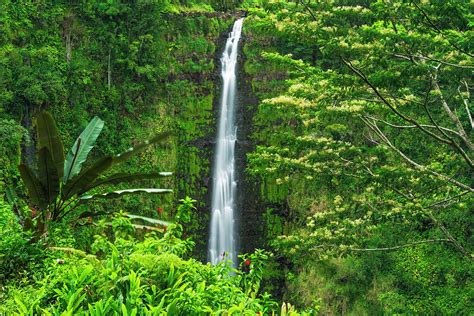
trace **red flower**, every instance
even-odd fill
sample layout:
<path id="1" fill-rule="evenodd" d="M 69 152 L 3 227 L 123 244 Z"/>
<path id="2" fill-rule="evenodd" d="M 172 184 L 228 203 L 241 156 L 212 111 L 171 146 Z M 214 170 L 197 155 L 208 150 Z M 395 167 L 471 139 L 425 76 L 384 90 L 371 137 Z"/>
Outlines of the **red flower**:
<path id="1" fill-rule="evenodd" d="M 251 264 L 251 261 L 247 259 L 245 262 L 245 265 L 248 266 Z"/>
<path id="2" fill-rule="evenodd" d="M 158 214 L 162 214 L 163 210 L 161 207 L 158 207 L 157 210 Z"/>

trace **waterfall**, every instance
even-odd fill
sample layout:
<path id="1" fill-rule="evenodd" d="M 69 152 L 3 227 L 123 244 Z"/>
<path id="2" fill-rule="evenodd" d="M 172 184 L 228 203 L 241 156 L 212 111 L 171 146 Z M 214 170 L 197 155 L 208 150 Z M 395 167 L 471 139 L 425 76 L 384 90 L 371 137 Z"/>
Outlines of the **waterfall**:
<path id="1" fill-rule="evenodd" d="M 210 235 L 208 255 L 211 264 L 215 264 L 224 259 L 228 259 L 236 264 L 236 251 L 234 231 L 235 217 L 234 217 L 236 197 L 236 190 L 237 184 L 235 180 L 235 158 L 234 154 L 237 128 L 235 124 L 235 114 L 237 85 L 236 69 L 237 65 L 238 45 L 242 29 L 243 17 L 234 23 L 232 31 L 229 35 L 221 59 L 221 74 L 223 82 L 220 109 L 214 166 L 211 208 L 211 214 Z"/>

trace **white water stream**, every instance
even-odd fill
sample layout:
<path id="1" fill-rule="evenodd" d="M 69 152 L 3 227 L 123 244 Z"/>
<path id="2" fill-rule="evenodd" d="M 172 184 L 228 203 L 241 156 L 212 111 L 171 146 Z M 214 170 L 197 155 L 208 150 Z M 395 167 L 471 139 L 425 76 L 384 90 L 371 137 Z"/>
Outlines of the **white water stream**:
<path id="1" fill-rule="evenodd" d="M 229 35 L 221 59 L 221 63 L 222 69 L 221 74 L 223 81 L 217 139 L 214 166 L 211 208 L 212 208 L 208 257 L 211 264 L 216 264 L 220 261 L 225 260 L 231 260 L 234 264 L 236 263 L 235 228 L 235 215 L 236 189 L 237 185 L 235 179 L 235 159 L 234 155 L 236 138 L 235 111 L 236 104 L 237 82 L 236 70 L 237 66 L 238 46 L 242 31 L 243 17 L 234 23 L 232 32 Z"/>

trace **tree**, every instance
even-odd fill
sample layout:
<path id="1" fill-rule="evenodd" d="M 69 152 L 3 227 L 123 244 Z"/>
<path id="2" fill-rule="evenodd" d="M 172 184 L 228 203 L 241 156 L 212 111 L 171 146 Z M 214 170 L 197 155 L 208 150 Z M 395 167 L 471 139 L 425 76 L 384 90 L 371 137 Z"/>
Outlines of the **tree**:
<path id="1" fill-rule="evenodd" d="M 317 290 L 287 279 L 297 301 L 306 304 L 316 297 L 325 297 L 326 313 L 345 313 L 349 311 L 336 310 L 343 288 L 357 289 L 363 295 L 382 279 L 376 274 L 392 276 L 402 282 L 389 285 L 407 303 L 398 311 L 376 310 L 367 313 L 460 313 L 459 307 L 445 307 L 442 302 L 453 287 L 446 281 L 449 262 L 461 271 L 467 271 L 472 262 L 472 206 L 474 202 L 472 158 L 472 91 L 472 17 L 469 13 L 470 4 L 464 1 L 366 1 L 362 0 L 300 1 L 269 1 L 260 9 L 253 9 L 246 20 L 247 69 L 254 72 L 252 85 L 261 101 L 255 116 L 257 149 L 249 155 L 249 171 L 262 185 L 263 199 L 272 210 L 269 216 L 281 219 L 280 236 L 270 242 L 284 259 L 289 270 L 298 275 L 320 276 L 327 271 L 325 279 L 315 284 L 329 287 L 338 282 L 337 273 L 345 274 L 341 265 L 357 262 L 352 270 L 367 279 L 366 290 L 360 281 L 349 285 L 350 277 L 331 290 Z M 407 290 L 418 276 L 405 269 L 396 270 L 403 266 L 418 272 L 421 266 L 428 266 L 440 272 L 436 275 L 426 270 L 426 278 L 418 283 L 425 293 Z M 386 292 L 382 290 L 374 305 L 392 303 L 381 298 Z M 455 297 L 466 303 L 465 286 Z M 468 273 L 455 279 L 461 284 L 471 278 Z M 312 292 L 307 301 L 300 298 L 305 289 Z M 435 304 L 423 305 L 429 298 L 436 297 Z M 367 302 L 367 298 L 360 298 L 358 302 Z M 316 59 L 311 51 L 315 46 Z"/>
<path id="2" fill-rule="evenodd" d="M 137 188 L 113 191 L 102 193 L 91 193 L 93 189 L 126 182 L 170 176 L 171 172 L 142 173 L 132 174 L 120 173 L 105 175 L 114 166 L 123 162 L 151 145 L 159 142 L 168 137 L 169 133 L 159 134 L 149 140 L 138 144 L 117 156 L 106 156 L 98 159 L 87 168 L 82 171 L 82 166 L 86 161 L 104 125 L 103 121 L 97 117 L 93 118 L 81 134 L 65 157 L 63 145 L 54 120 L 49 112 L 41 112 L 36 118 L 37 143 L 37 172 L 30 166 L 23 163 L 19 165 L 21 177 L 27 189 L 32 212 L 25 215 L 24 228 L 34 232 L 34 240 L 47 236 L 49 223 L 59 221 L 63 219 L 70 214 L 77 218 L 85 215 L 80 213 L 73 214 L 74 210 L 81 204 L 96 199 L 107 199 L 120 197 L 127 194 L 145 193 L 152 194 L 165 194 L 173 191 L 169 189 L 149 188 Z"/>
<path id="3" fill-rule="evenodd" d="M 426 241 L 452 244 L 468 258 L 472 255 L 453 235 L 462 235 L 462 231 L 451 233 L 435 209 L 461 206 L 471 200 L 474 189 L 472 185 L 472 119 L 469 96 L 471 82 L 472 58 L 467 40 L 471 34 L 468 28 L 467 5 L 454 1 L 441 5 L 394 2 L 390 5 L 382 1 L 370 4 L 363 1 L 324 3 L 307 1 L 292 3 L 275 2 L 266 6 L 269 13 L 264 20 L 258 13 L 253 18 L 261 24 L 266 19 L 276 26 L 270 31 L 282 44 L 279 53 L 262 53 L 266 62 L 285 72 L 289 78 L 286 94 L 263 101 L 256 116 L 261 142 L 255 153 L 250 154 L 251 170 L 290 192 L 302 190 L 294 184 L 302 181 L 312 188 L 317 182 L 319 191 L 328 190 L 330 210 L 310 216 L 308 220 L 312 228 L 321 227 L 321 234 L 314 232 L 314 245 L 319 252 L 339 246 L 345 249 L 374 249 L 368 238 L 376 227 L 381 229 L 395 218 L 404 218 L 408 225 L 426 220 L 435 224 L 442 236 L 430 237 Z M 312 47 L 316 42 L 319 53 L 316 65 L 311 52 L 300 48 L 293 54 L 283 54 L 291 47 Z M 421 240 L 404 240 L 398 234 L 399 243 L 394 245 L 379 245 L 380 250 L 395 249 L 402 245 L 418 244 Z M 456 12 L 450 21 L 433 21 L 448 11 Z"/>

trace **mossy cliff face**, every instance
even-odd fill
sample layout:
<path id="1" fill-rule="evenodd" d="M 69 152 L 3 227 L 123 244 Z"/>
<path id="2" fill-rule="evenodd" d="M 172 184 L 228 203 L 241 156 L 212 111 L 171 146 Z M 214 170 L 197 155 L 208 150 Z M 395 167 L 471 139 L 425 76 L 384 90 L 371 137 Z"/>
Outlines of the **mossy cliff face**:
<path id="1" fill-rule="evenodd" d="M 33 140 L 23 148 L 24 160 L 33 161 L 35 115 L 44 109 L 50 111 L 56 120 L 66 148 L 70 148 L 74 141 L 92 117 L 97 116 L 105 121 L 105 126 L 91 154 L 92 158 L 119 153 L 135 144 L 163 131 L 173 131 L 174 136 L 163 144 L 140 153 L 116 172 L 174 171 L 175 176 L 165 179 L 133 184 L 139 187 L 164 187 L 176 189 L 171 196 L 131 196 L 109 203 L 89 204 L 87 210 L 112 212 L 120 210 L 156 217 L 173 216 L 179 199 L 189 196 L 198 201 L 193 232 L 204 256 L 210 209 L 210 192 L 214 146 L 221 84 L 219 59 L 229 30 L 236 18 L 242 16 L 242 11 L 218 11 L 224 9 L 235 9 L 237 2 L 231 5 L 221 1 L 203 1 L 199 4 L 183 1 L 168 1 L 164 4 L 149 2 L 140 2 L 135 5 L 118 2 L 91 2 L 86 5 L 41 1 L 20 8 L 8 0 L 2 3 L 3 18 L 0 56 L 2 93 L 0 99 L 0 119 L 25 127 Z M 258 242 L 259 208 L 256 197 L 261 185 L 249 182 L 246 172 L 246 153 L 254 148 L 249 136 L 252 131 L 252 118 L 256 108 L 256 94 L 261 97 L 258 71 L 247 71 L 249 66 L 259 62 L 252 53 L 253 38 L 247 36 L 245 30 L 241 50 L 249 46 L 249 56 L 241 52 L 239 59 L 239 89 L 237 162 L 240 197 L 238 208 L 242 210 L 239 222 L 242 250 L 251 250 Z M 8 186 L 18 189 L 20 196 L 23 189 L 15 168 L 8 171 Z M 250 36 L 255 32 L 248 28 Z"/>
<path id="2" fill-rule="evenodd" d="M 247 154 L 255 149 L 255 144 L 251 137 L 254 130 L 253 119 L 257 109 L 258 101 L 257 97 L 252 87 L 252 76 L 245 71 L 246 64 L 250 62 L 246 54 L 247 46 L 251 44 L 245 30 L 247 21 L 244 19 L 244 30 L 241 41 L 238 68 L 238 77 L 239 105 L 237 109 L 236 119 L 237 131 L 236 158 L 236 170 L 238 185 L 238 190 L 237 207 L 238 211 L 237 224 L 237 230 L 239 234 L 238 247 L 240 253 L 247 253 L 262 246 L 264 242 L 262 238 L 262 208 L 258 192 L 258 184 L 247 174 Z"/>
<path id="3" fill-rule="evenodd" d="M 200 5 L 169 2 L 165 5 L 145 2 L 133 6 L 129 4 L 92 3 L 87 6 L 38 2 L 21 10 L 13 3 L 7 1 L 3 5 L 5 22 L 1 27 L 3 32 L 1 52 L 3 94 L 0 100 L 0 118 L 23 124 L 32 136 L 31 149 L 34 145 L 35 115 L 45 108 L 55 116 L 67 150 L 93 116 L 100 116 L 106 124 L 91 155 L 97 157 L 107 154 L 116 154 L 157 133 L 168 130 L 174 131 L 174 136 L 163 145 L 153 147 L 135 157 L 117 172 L 173 171 L 175 176 L 165 180 L 136 183 L 140 187 L 164 187 L 175 188 L 175 192 L 168 196 L 132 196 L 109 203 L 98 203 L 87 206 L 90 210 L 127 211 L 155 217 L 173 216 L 177 200 L 189 196 L 198 201 L 193 232 L 199 245 L 198 250 L 204 256 L 210 209 L 210 193 L 213 157 L 221 83 L 219 58 L 229 30 L 236 18 L 242 15 L 241 11 L 218 12 L 221 8 L 211 2 Z M 242 251 L 248 251 L 259 244 L 261 211 L 264 207 L 257 200 L 260 191 L 264 201 L 275 201 L 286 193 L 278 187 L 248 179 L 246 154 L 254 149 L 254 142 L 258 142 L 253 116 L 256 110 L 257 98 L 264 99 L 273 87 L 272 72 L 262 67 L 258 54 L 269 42 L 262 36 L 257 38 L 258 26 L 249 18 L 244 24 L 244 32 L 239 59 L 239 89 L 237 161 L 239 188 L 238 208 L 242 211 L 239 221 Z M 18 176 L 10 173 L 8 185 L 22 190 Z M 28 160 L 29 147 L 25 147 L 23 152 Z"/>
<path id="4" fill-rule="evenodd" d="M 247 113 L 248 143 L 246 154 L 251 154 L 259 144 L 265 143 L 270 127 L 265 114 L 261 109 L 261 101 L 277 96 L 287 88 L 286 80 L 289 76 L 277 65 L 273 64 L 262 56 L 262 52 L 276 52 L 281 45 L 278 38 L 273 36 L 261 22 L 256 12 L 249 14 L 244 25 L 245 43 L 243 50 L 244 57 L 243 73 L 247 90 L 245 95 L 249 96 L 250 107 Z M 249 218 L 243 227 L 249 231 L 243 235 L 249 235 L 248 243 L 257 246 L 262 246 L 266 240 L 281 232 L 281 225 L 277 225 L 276 231 L 272 234 L 268 231 L 272 229 L 265 221 L 269 219 L 265 215 L 270 209 L 282 215 L 288 212 L 288 205 L 287 200 L 289 189 L 286 185 L 276 184 L 275 179 L 254 176 L 253 166 L 247 166 L 245 173 L 248 183 L 252 191 L 248 193 L 254 203 L 254 207 L 249 207 Z M 278 220 L 279 219 L 275 217 L 272 221 Z"/>
<path id="5" fill-rule="evenodd" d="M 194 70 L 192 65 L 187 71 L 180 74 L 166 85 L 167 102 L 174 108 L 173 118 L 174 116 L 173 128 L 177 133 L 175 140 L 175 162 L 177 198 L 189 196 L 197 201 L 197 212 L 194 217 L 192 229 L 192 233 L 197 244 L 196 255 L 205 261 L 207 238 L 207 232 L 210 212 L 209 207 L 211 180 L 211 169 L 216 129 L 215 107 L 219 96 L 220 81 L 215 56 L 220 54 L 219 40 L 233 22 L 233 17 L 223 20 L 217 17 L 193 16 L 185 17 L 191 20 L 195 19 L 204 25 L 184 36 L 177 42 L 182 42 L 186 50 L 179 49 L 177 58 L 200 66 Z M 209 30 L 208 34 L 202 34 L 203 30 Z M 198 45 L 201 51 L 192 47 Z"/>
<path id="6" fill-rule="evenodd" d="M 84 6 L 43 1 L 20 7 L 7 1 L 1 4 L 3 22 L 0 27 L 1 39 L 0 45 L 2 93 L 0 99 L 0 119 L 26 127 L 32 137 L 31 148 L 34 144 L 35 115 L 42 110 L 49 110 L 55 117 L 66 148 L 70 148 L 75 139 L 93 116 L 98 116 L 105 121 L 105 126 L 91 155 L 97 157 L 106 154 L 116 154 L 162 131 L 173 131 L 174 136 L 162 145 L 151 148 L 135 157 L 117 172 L 173 171 L 175 176 L 164 180 L 135 183 L 139 187 L 166 187 L 176 189 L 172 196 L 132 196 L 109 203 L 92 204 L 86 207 L 92 210 L 127 211 L 155 217 L 175 214 L 176 201 L 188 195 L 199 201 L 197 218 L 202 227 L 207 227 L 207 199 L 215 123 L 213 110 L 216 98 L 216 86 L 219 82 L 215 60 L 219 38 L 226 32 L 240 12 L 220 12 L 216 10 L 234 8 L 214 1 L 204 1 L 199 4 L 169 1 L 164 4 L 152 2 L 141 2 L 135 5 L 117 2 L 91 2 Z M 18 176 L 8 171 L 9 186 L 16 187 L 21 195 L 22 188 Z M 23 150 L 26 155 L 31 151 Z"/>

